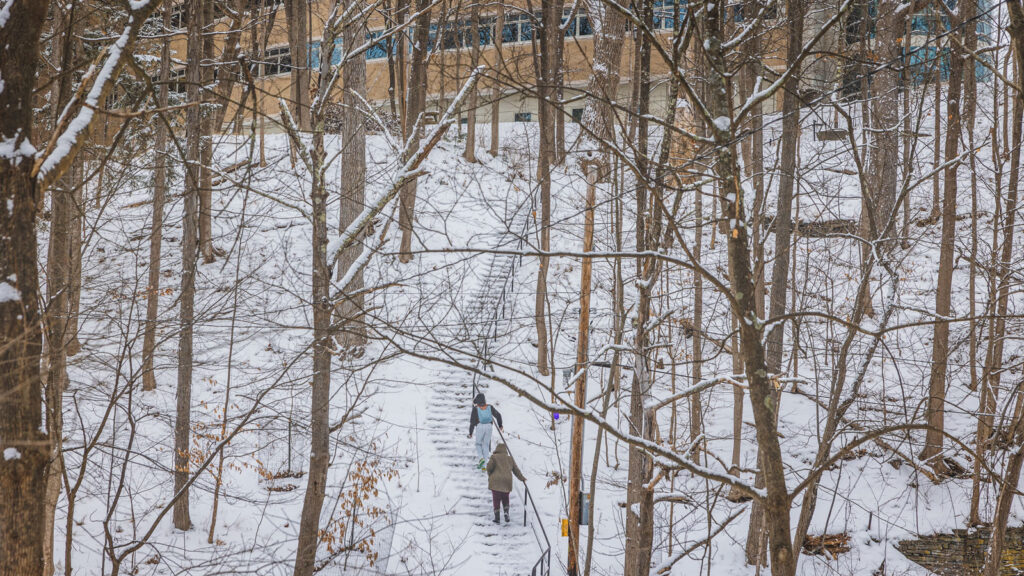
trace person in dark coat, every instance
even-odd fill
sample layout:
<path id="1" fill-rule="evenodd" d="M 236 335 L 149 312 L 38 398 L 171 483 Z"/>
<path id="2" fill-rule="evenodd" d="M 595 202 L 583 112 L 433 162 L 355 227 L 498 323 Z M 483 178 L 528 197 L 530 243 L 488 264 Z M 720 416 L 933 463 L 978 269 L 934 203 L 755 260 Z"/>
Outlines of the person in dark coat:
<path id="1" fill-rule="evenodd" d="M 478 393 L 474 399 L 471 414 L 469 432 L 469 437 L 473 439 L 476 430 L 475 445 L 478 460 L 477 467 L 482 470 L 490 453 L 490 448 L 492 432 L 492 422 L 496 422 L 499 429 L 503 432 L 503 424 L 501 415 L 494 406 L 487 405 L 484 393 Z"/>
<path id="2" fill-rule="evenodd" d="M 493 523 L 499 523 L 499 506 L 504 507 L 504 517 L 507 524 L 510 520 L 510 511 L 509 495 L 513 487 L 513 475 L 521 481 L 526 482 L 525 478 L 509 453 L 507 447 L 504 443 L 499 443 L 487 464 L 487 471 L 489 478 L 488 486 L 492 493 L 492 501 L 494 512 Z"/>

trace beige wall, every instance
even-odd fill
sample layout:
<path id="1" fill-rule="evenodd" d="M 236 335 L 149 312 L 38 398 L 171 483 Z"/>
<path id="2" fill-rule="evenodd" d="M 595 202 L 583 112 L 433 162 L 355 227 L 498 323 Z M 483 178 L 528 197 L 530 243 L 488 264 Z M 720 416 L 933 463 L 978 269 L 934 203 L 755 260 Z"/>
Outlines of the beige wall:
<path id="1" fill-rule="evenodd" d="M 503 45 L 500 57 L 493 44 L 481 48 L 481 63 L 492 71 L 488 76 L 500 78 L 502 98 L 501 121 L 512 121 L 517 112 L 530 112 L 534 121 L 538 117 L 535 99 L 522 95 L 534 85 L 532 45 L 529 41 Z M 428 84 L 428 110 L 437 110 L 453 97 L 469 75 L 470 67 L 470 49 L 433 51 L 429 55 Z M 574 95 L 573 88 L 582 89 L 589 82 L 593 52 L 593 36 L 567 37 L 564 46 L 564 75 L 567 97 Z M 284 74 L 256 77 L 260 112 L 274 118 L 280 115 L 279 99 L 288 97 L 291 76 Z M 389 109 L 389 76 L 388 59 L 367 60 L 367 98 L 385 110 Z M 652 96 L 652 112 L 659 114 L 665 109 L 667 88 L 661 80 L 668 77 L 668 64 L 656 53 L 652 56 L 651 71 L 656 88 Z M 629 101 L 633 72 L 634 40 L 628 33 L 622 51 L 620 101 Z M 777 39 L 784 37 L 781 31 L 769 31 L 762 45 L 765 64 L 774 69 L 783 63 L 784 48 Z M 287 45 L 287 33 L 284 6 L 277 7 L 267 45 L 268 49 Z M 311 4 L 312 21 L 311 36 L 314 42 L 319 41 L 331 2 L 327 0 L 318 0 Z M 493 82 L 486 80 L 480 84 L 482 108 L 478 117 L 486 122 L 490 116 L 490 103 L 495 87 Z M 180 62 L 185 62 L 187 45 L 182 33 L 172 40 L 172 58 Z M 226 17 L 216 22 L 218 58 L 231 25 Z M 246 22 L 240 43 L 243 51 L 250 54 L 252 45 L 251 22 Z M 384 22 L 379 14 L 374 14 L 369 23 L 369 30 L 383 30 Z M 256 29 L 261 39 L 264 34 L 269 10 L 265 8 Z M 245 87 L 236 84 L 231 101 L 236 104 L 243 95 Z M 515 6 L 525 6 L 525 0 L 505 2 L 510 14 L 515 12 Z M 659 32 L 659 39 L 667 46 L 671 39 L 671 30 Z M 581 102 L 567 105 L 567 115 L 575 107 L 583 107 Z M 234 110 L 228 110 L 227 122 L 234 118 Z M 485 12 L 480 17 L 494 16 L 493 12 Z M 765 108 L 769 111 L 775 106 L 771 104 Z M 326 50 L 320 50 L 325 58 Z"/>

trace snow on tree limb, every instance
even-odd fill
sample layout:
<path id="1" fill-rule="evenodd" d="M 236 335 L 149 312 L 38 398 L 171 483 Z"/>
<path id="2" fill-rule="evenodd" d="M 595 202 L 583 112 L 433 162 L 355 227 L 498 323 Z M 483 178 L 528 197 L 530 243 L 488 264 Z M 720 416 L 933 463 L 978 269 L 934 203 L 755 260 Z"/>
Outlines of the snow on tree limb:
<path id="1" fill-rule="evenodd" d="M 366 208 L 355 219 L 340 236 L 331 241 L 328 246 L 328 259 L 333 263 L 340 257 L 342 252 L 356 242 L 360 233 L 372 219 L 380 213 L 399 193 L 404 186 L 424 173 L 421 165 L 446 132 L 455 122 L 457 110 L 477 83 L 485 68 L 481 66 L 474 70 L 470 77 L 438 122 L 417 149 L 413 153 L 411 141 L 406 143 L 403 157 L 409 154 L 409 159 L 399 170 L 394 180 L 389 188 L 367 204 Z"/>
<path id="2" fill-rule="evenodd" d="M 105 58 L 83 100 L 80 93 L 75 96 L 61 114 L 62 127 L 36 161 L 32 174 L 40 188 L 45 190 L 62 175 L 84 143 L 84 139 L 96 117 L 95 113 L 113 88 L 140 31 L 147 18 L 160 4 L 162 0 L 132 0 L 129 4 L 131 11 L 125 28 L 114 43 L 104 49 Z M 79 112 L 69 119 L 70 113 L 77 106 Z"/>

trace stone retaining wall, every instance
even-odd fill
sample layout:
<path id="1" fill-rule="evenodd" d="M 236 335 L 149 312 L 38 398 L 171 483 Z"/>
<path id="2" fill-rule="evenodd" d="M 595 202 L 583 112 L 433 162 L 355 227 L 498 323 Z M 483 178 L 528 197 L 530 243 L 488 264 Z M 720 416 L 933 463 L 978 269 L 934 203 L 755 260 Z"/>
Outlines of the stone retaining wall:
<path id="1" fill-rule="evenodd" d="M 930 535 L 917 540 L 905 540 L 898 543 L 897 548 L 904 556 L 925 568 L 941 576 L 979 576 L 983 567 L 989 539 L 989 529 L 982 529 L 970 531 L 960 529 L 951 533 Z M 1001 576 L 1014 576 L 1024 574 L 1024 527 L 1007 529 L 1002 561 Z"/>

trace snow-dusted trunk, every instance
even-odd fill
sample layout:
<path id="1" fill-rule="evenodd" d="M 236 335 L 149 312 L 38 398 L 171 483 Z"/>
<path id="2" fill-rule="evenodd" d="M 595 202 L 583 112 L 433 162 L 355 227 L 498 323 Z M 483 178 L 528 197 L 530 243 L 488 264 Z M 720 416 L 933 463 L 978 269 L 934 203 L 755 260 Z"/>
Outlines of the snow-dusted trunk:
<path id="1" fill-rule="evenodd" d="M 311 441 L 306 491 L 304 497 L 293 576 L 312 576 L 319 541 L 320 519 L 325 494 L 330 453 L 329 436 L 330 373 L 331 369 L 331 338 L 330 273 L 327 260 L 327 190 L 320 178 L 321 169 L 326 155 L 323 142 L 323 123 L 315 116 L 312 152 L 313 163 L 311 198 L 313 232 L 312 237 L 312 255 L 313 357 L 311 408 Z"/>
<path id="2" fill-rule="evenodd" d="M 1007 196 L 1004 212 L 1004 236 L 997 276 L 999 285 L 996 306 L 996 320 L 990 336 L 992 342 L 982 378 L 988 380 L 989 394 L 982 397 L 982 410 L 995 411 L 995 393 L 998 389 L 1003 365 L 1002 353 L 1005 330 L 1005 319 L 1009 296 L 1009 266 L 1013 253 L 1015 214 L 1017 208 L 1021 145 L 1024 116 L 1024 91 L 1014 90 L 1010 168 Z M 1022 406 L 1018 398 L 1010 436 L 1018 448 L 1008 461 L 1000 491 L 996 512 L 992 521 L 992 533 L 983 575 L 994 576 L 1000 574 L 1002 549 L 1010 510 L 1018 492 L 1017 487 L 1024 458 L 1024 438 Z M 1013 51 L 1014 75 L 1018 82 L 1024 77 L 1024 7 L 1021 0 L 1009 0 L 1006 4 L 1010 20 L 1009 32 Z M 983 456 L 992 438 L 986 437 L 986 445 L 981 445 L 982 426 L 979 422 L 979 459 Z M 991 435 L 992 429 L 991 420 L 982 419 L 987 425 L 987 436 Z"/>
<path id="3" fill-rule="evenodd" d="M 783 90 L 783 112 L 779 186 L 776 205 L 774 257 L 768 319 L 778 318 L 786 314 L 793 217 L 792 212 L 794 185 L 797 168 L 797 149 L 800 130 L 800 55 L 803 41 L 805 8 L 803 0 L 790 0 L 786 3 L 787 23 L 787 67 L 795 70 L 788 79 Z M 755 501 L 752 505 L 746 545 L 746 559 L 749 564 L 760 564 L 763 559 L 765 510 L 761 503 Z M 766 364 L 770 374 L 780 374 L 782 370 L 783 348 L 785 328 L 783 323 L 777 323 L 769 333 L 766 345 Z M 780 394 L 772 392 L 773 401 L 778 402 Z M 763 478 L 758 477 L 755 483 L 763 486 Z M 758 476 L 764 475 L 759 469 Z"/>
<path id="4" fill-rule="evenodd" d="M 1013 283 L 1011 265 L 1014 253 L 1016 217 L 1018 206 L 1022 136 L 1024 113 L 1024 92 L 1014 90 L 1012 104 L 1012 140 L 1003 142 L 1003 151 L 1010 150 L 1010 161 L 1005 204 L 1003 208 L 1003 220 L 1000 224 L 1003 236 L 996 273 L 996 281 L 998 288 L 995 307 L 995 319 L 989 336 L 990 344 L 981 378 L 988 378 L 988 389 L 990 394 L 988 415 L 993 413 L 1003 370 L 1003 358 L 1006 330 L 1006 317 L 1009 307 L 1011 287 Z M 1014 51 L 1006 59 L 1014 62 L 1014 75 L 1018 83 L 1024 76 L 1024 15 L 1020 10 L 1019 0 L 1008 3 L 1011 20 L 1010 33 Z M 986 417 L 990 430 L 993 422 L 992 417 Z"/>
<path id="5" fill-rule="evenodd" d="M 427 83 L 426 59 L 428 50 L 431 0 L 417 0 L 415 9 L 418 14 L 414 27 L 410 66 L 410 75 L 406 93 L 405 113 L 403 117 L 404 135 L 406 141 L 418 142 L 423 134 L 421 114 L 425 111 Z M 405 263 L 412 261 L 412 246 L 417 184 L 415 179 L 405 185 L 400 195 L 399 224 L 401 235 L 399 261 Z"/>
<path id="6" fill-rule="evenodd" d="M 961 126 L 960 104 L 962 86 L 963 50 L 955 43 L 951 43 L 949 74 L 947 93 L 947 120 L 945 148 L 945 161 L 950 164 L 945 168 L 944 173 L 939 264 L 935 305 L 935 313 L 939 321 L 934 324 L 929 391 L 926 416 L 929 427 L 926 433 L 925 445 L 920 457 L 938 471 L 942 472 L 946 468 L 941 458 L 944 436 L 945 392 L 949 351 L 949 322 L 941 320 L 949 316 L 951 310 L 952 282 L 955 246 L 958 161 Z M 959 18 L 954 18 L 952 24 L 956 28 L 959 24 Z"/>
<path id="7" fill-rule="evenodd" d="M 662 150 L 660 162 L 656 164 L 657 178 L 650 186 L 651 162 L 648 156 L 651 48 L 649 35 L 640 36 L 639 82 L 636 162 L 640 175 L 637 182 L 636 199 L 637 226 L 636 245 L 638 252 L 661 249 L 662 223 L 666 215 L 662 209 L 664 189 L 662 167 L 666 165 L 672 139 L 671 132 L 665 134 L 661 144 Z M 654 382 L 654 358 L 656 347 L 652 345 L 652 328 L 650 324 L 655 298 L 655 290 L 660 271 L 659 259 L 647 256 L 637 259 L 638 294 L 636 332 L 634 339 L 634 366 L 630 400 L 630 434 L 652 441 L 656 433 L 655 412 L 644 407 L 651 397 Z M 653 541 L 654 513 L 653 486 L 650 486 L 653 473 L 653 462 L 649 454 L 639 446 L 631 445 L 629 450 L 624 571 L 625 576 L 643 576 L 650 572 Z M 653 16 L 651 1 L 646 0 L 637 6 L 643 21 L 650 29 Z M 674 105 L 669 107 L 666 125 L 674 125 Z"/>
<path id="8" fill-rule="evenodd" d="M 366 99 L 366 63 L 363 57 L 356 57 L 345 60 L 343 71 L 342 169 L 339 230 L 343 232 L 363 210 L 365 199 L 366 161 L 366 138 L 365 119 L 362 102 Z M 352 350 L 366 344 L 366 331 L 361 314 L 364 304 L 363 285 L 363 274 L 360 270 L 343 289 L 348 296 L 337 308 L 339 319 L 343 321 L 343 327 L 338 344 L 344 349 Z M 342 278 L 355 262 L 362 249 L 358 243 L 342 251 L 338 263 L 338 280 Z M 364 22 L 353 22 L 344 27 L 344 46 L 356 46 L 363 40 Z"/>
<path id="9" fill-rule="evenodd" d="M 796 563 L 791 541 L 789 512 L 790 502 L 777 430 L 777 402 L 766 362 L 763 340 L 763 326 L 758 318 L 754 298 L 754 286 L 743 188 L 738 185 L 739 177 L 732 125 L 732 99 L 724 72 L 728 69 L 723 48 L 723 15 L 720 9 L 704 11 L 701 15 L 706 33 L 704 49 L 708 62 L 708 109 L 714 121 L 707 125 L 714 142 L 715 171 L 719 184 L 722 213 L 727 219 L 730 229 L 726 237 L 728 258 L 732 265 L 732 307 L 739 320 L 741 351 L 751 397 L 762 472 L 765 478 L 766 494 L 763 498 L 770 553 L 769 558 L 773 576 L 791 576 L 795 573 Z"/>
<path id="10" fill-rule="evenodd" d="M 156 386 L 153 357 L 156 349 L 156 332 L 159 309 L 159 303 L 163 218 L 167 181 L 166 159 L 168 144 L 168 130 L 163 118 L 155 118 L 156 128 L 154 151 L 153 197 L 148 279 L 147 288 L 147 308 L 143 347 L 143 390 L 154 390 Z M 169 96 L 170 52 L 170 42 L 168 37 L 162 42 L 160 73 L 160 84 L 157 94 L 157 105 L 162 108 L 167 107 Z M 171 5 L 165 5 L 163 9 L 163 25 L 165 30 L 171 30 Z"/>
<path id="11" fill-rule="evenodd" d="M 862 270 L 870 258 L 871 242 L 879 242 L 881 232 L 890 216 L 896 202 L 900 163 L 899 152 L 899 134 L 900 120 L 899 109 L 900 71 L 894 67 L 878 71 L 872 76 L 871 87 L 872 99 L 870 103 L 871 141 L 869 168 L 867 178 L 870 194 L 862 197 L 859 227 L 859 234 L 865 241 L 861 247 Z M 904 34 L 904 20 L 898 11 L 900 3 L 896 0 L 881 0 L 878 5 L 878 15 L 875 41 L 880 58 L 886 61 L 894 61 L 901 58 L 901 40 Z M 893 244 L 890 239 L 875 248 L 885 251 L 891 250 Z M 864 297 L 868 299 L 866 310 L 872 315 L 871 292 L 866 291 Z"/>
<path id="12" fill-rule="evenodd" d="M 73 256 L 74 215 L 78 209 L 75 203 L 76 171 L 70 169 L 51 190 L 51 223 L 47 262 L 47 287 L 48 293 L 46 331 L 48 363 L 45 385 L 47 434 L 51 444 L 51 453 L 46 475 L 46 490 L 44 558 L 46 574 L 53 574 L 53 530 L 63 475 L 63 414 L 62 407 L 63 393 L 68 384 L 67 365 L 68 332 L 74 321 L 71 317 L 71 291 Z M 60 65 L 56 88 L 55 112 L 63 109 L 71 99 L 76 44 L 74 38 L 76 1 L 64 7 L 58 7 L 59 15 L 54 33 L 56 58 Z"/>
<path id="13" fill-rule="evenodd" d="M 178 358 L 174 444 L 174 493 L 184 490 L 185 494 L 174 503 L 173 524 L 179 530 L 190 530 L 191 524 L 187 482 L 190 474 L 190 420 L 193 361 L 193 344 L 195 281 L 199 247 L 198 226 L 199 222 L 200 172 L 202 129 L 201 111 L 198 105 L 202 100 L 201 86 L 203 75 L 200 67 L 203 51 L 202 26 L 205 0 L 189 0 L 187 6 L 188 18 L 188 62 L 186 66 L 187 100 L 194 105 L 188 108 L 186 115 L 184 209 L 182 229 L 182 270 L 180 296 Z"/>
<path id="14" fill-rule="evenodd" d="M 5 82 L 0 94 L 0 145 L 6 149 L 0 155 L 0 279 L 0 363 L 4 368 L 0 377 L 0 485 L 0 574 L 16 576 L 42 576 L 44 531 L 44 476 L 50 449 L 46 436 L 41 432 L 43 405 L 40 375 L 41 335 L 39 328 L 38 291 L 38 253 L 35 228 L 39 190 L 31 173 L 33 166 L 30 140 L 33 123 L 32 97 L 38 64 L 41 32 L 47 16 L 47 1 L 8 3 L 6 22 L 0 25 L 0 77 Z"/>
<path id="15" fill-rule="evenodd" d="M 617 9 L 607 5 L 603 0 L 590 0 L 586 2 L 590 19 L 594 27 L 594 46 L 593 69 L 587 88 L 587 97 L 582 123 L 597 141 L 594 146 L 600 149 L 601 141 L 615 142 L 615 112 L 612 104 L 617 98 L 622 49 L 626 38 L 626 16 Z"/>

